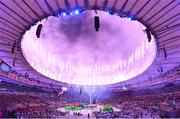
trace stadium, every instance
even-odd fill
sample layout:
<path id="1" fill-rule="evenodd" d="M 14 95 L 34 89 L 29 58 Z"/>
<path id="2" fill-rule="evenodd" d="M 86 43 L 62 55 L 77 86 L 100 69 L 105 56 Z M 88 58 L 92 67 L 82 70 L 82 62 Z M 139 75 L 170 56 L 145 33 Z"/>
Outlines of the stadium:
<path id="1" fill-rule="evenodd" d="M 180 20 L 180 0 L 0 0 L 0 118 L 180 118 Z"/>

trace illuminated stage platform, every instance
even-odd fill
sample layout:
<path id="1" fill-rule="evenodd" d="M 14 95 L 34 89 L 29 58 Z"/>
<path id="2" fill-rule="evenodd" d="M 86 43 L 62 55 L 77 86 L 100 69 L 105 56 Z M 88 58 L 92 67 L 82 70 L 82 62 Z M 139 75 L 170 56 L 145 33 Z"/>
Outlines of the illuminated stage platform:
<path id="1" fill-rule="evenodd" d="M 97 104 L 83 105 L 79 105 L 75 104 L 73 105 L 60 108 L 57 108 L 57 111 L 63 112 L 67 112 L 66 117 L 67 118 L 71 118 L 76 117 L 76 118 L 80 117 L 78 118 L 86 117 L 87 119 L 88 115 L 89 114 L 91 118 L 94 117 L 94 113 L 99 112 L 109 112 L 116 111 L 114 112 L 120 111 L 121 111 L 121 110 L 117 108 L 112 106 L 113 105 L 107 104 L 105 105 L 101 104 Z M 79 113 L 81 115 L 77 116 L 79 115 L 75 115 Z M 83 106 L 85 108 L 79 108 Z"/>

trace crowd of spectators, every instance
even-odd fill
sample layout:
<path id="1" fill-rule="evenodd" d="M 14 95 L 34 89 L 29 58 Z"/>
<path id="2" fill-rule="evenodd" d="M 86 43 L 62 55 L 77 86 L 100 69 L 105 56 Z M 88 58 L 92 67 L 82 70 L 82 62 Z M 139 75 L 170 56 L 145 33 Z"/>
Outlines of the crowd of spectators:
<path id="1" fill-rule="evenodd" d="M 154 95 L 150 95 L 136 96 L 129 98 L 122 99 L 121 95 L 117 95 L 116 97 L 109 101 L 109 103 L 114 104 L 112 105 L 119 109 L 120 109 L 120 111 L 102 112 L 100 111 L 95 113 L 97 119 L 98 118 L 180 118 L 180 93 L 178 92 L 174 93 L 160 94 Z"/>
<path id="2" fill-rule="evenodd" d="M 133 103 L 129 103 L 132 105 L 127 107 L 125 105 L 125 107 L 121 105 L 121 111 L 109 112 L 97 112 L 96 114 L 96 118 L 175 118 L 180 117 L 180 115 L 177 114 L 180 112 L 173 112 L 176 110 L 174 110 L 170 112 L 166 111 L 168 110 L 162 110 L 164 109 L 153 107 L 155 108 L 148 107 L 142 106 L 144 105 L 139 105 L 135 104 L 135 102 Z"/>
<path id="3" fill-rule="evenodd" d="M 180 118 L 180 92 L 176 91 L 166 92 L 156 94 L 152 93 L 147 93 L 138 95 L 131 91 L 124 93 L 116 93 L 105 95 L 101 95 L 102 99 L 97 95 L 95 103 L 99 104 L 110 104 L 114 107 L 118 108 L 121 111 L 116 111 L 104 112 L 99 110 L 99 112 L 93 112 L 93 116 L 92 114 L 91 117 L 102 118 L 163 118 L 161 117 L 168 118 Z M 9 92 L 2 90 L 0 93 L 0 117 L 7 118 L 36 118 L 40 117 L 43 118 L 56 118 L 68 116 L 69 112 L 62 112 L 57 110 L 57 108 L 61 108 L 68 104 L 81 103 L 88 103 L 89 101 L 88 95 L 84 92 L 81 93 L 77 92 L 66 92 L 58 97 L 57 93 L 53 93 L 29 92 Z M 74 113 L 73 117 L 74 116 L 81 116 L 81 113 Z"/>

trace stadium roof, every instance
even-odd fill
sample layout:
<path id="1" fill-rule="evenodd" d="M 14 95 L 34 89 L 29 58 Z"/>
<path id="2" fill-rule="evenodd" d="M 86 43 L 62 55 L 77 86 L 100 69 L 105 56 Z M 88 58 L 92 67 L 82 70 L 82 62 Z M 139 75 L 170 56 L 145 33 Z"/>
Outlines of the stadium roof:
<path id="1" fill-rule="evenodd" d="M 0 59 L 4 60 L 11 66 L 13 70 L 21 74 L 28 73 L 31 78 L 45 82 L 51 82 L 58 83 L 42 75 L 36 71 L 27 63 L 22 54 L 20 47 L 21 39 L 26 30 L 30 29 L 32 25 L 46 17 L 53 15 L 64 10 L 68 10 L 77 7 L 81 7 L 87 9 L 110 9 L 119 13 L 123 13 L 129 15 L 135 16 L 137 19 L 139 21 L 148 27 L 156 38 L 157 46 L 157 57 L 152 66 L 146 71 L 142 74 L 133 79 L 126 82 L 128 84 L 129 83 L 142 81 L 152 79 L 165 73 L 172 70 L 180 64 L 180 0 L 0 0 Z"/>

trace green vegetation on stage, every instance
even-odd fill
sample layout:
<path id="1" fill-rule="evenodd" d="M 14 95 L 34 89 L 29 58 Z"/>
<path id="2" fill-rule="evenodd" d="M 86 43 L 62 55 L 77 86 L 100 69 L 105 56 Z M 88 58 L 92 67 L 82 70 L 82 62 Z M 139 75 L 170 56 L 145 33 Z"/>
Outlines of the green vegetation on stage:
<path id="1" fill-rule="evenodd" d="M 63 108 L 66 110 L 76 111 L 85 109 L 89 108 L 89 106 L 84 104 L 70 104 L 72 105 L 68 105 Z M 108 104 L 102 106 L 104 107 L 100 110 L 103 112 L 109 112 L 113 111 L 112 105 Z"/>
<path id="2" fill-rule="evenodd" d="M 88 108 L 88 105 L 85 105 L 82 104 L 78 105 L 70 105 L 63 107 L 67 110 L 80 110 Z"/>

